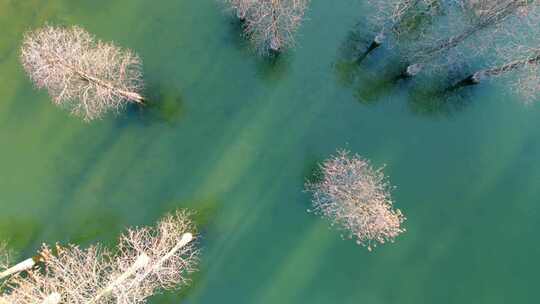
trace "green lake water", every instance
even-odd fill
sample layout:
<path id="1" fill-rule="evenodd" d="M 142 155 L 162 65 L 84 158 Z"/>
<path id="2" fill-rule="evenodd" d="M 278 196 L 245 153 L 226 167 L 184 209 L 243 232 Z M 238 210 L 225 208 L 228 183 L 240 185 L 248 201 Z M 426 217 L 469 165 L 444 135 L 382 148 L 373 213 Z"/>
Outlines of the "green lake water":
<path id="1" fill-rule="evenodd" d="M 214 0 L 0 0 L 0 231 L 0 239 L 6 239 L 22 257 L 32 254 L 42 243 L 71 242 L 87 245 L 98 241 L 111 245 L 125 226 L 153 224 L 164 213 L 182 207 L 194 209 L 201 232 L 202 262 L 190 288 L 153 297 L 150 303 L 309 303 L 314 304 L 537 303 L 540 245 L 536 234 L 540 228 L 540 106 L 524 106 L 501 82 L 488 83 L 467 91 L 458 110 L 444 111 L 438 96 L 417 94 L 419 82 L 385 84 L 378 81 L 385 52 L 380 50 L 355 69 L 342 57 L 352 30 L 369 14 L 361 0 L 313 1 L 300 32 L 297 48 L 272 63 L 253 54 L 239 34 L 239 28 Z M 135 50 L 143 58 L 148 104 L 88 125 L 52 105 L 46 91 L 34 89 L 17 61 L 23 32 L 47 23 L 80 25 L 101 38 Z M 312 173 L 316 165 L 341 146 L 370 159 L 377 166 L 386 165 L 397 207 L 407 215 L 406 232 L 395 242 L 370 251 L 344 239 L 322 219 L 307 212 L 310 197 L 302 192 L 304 182 Z"/>

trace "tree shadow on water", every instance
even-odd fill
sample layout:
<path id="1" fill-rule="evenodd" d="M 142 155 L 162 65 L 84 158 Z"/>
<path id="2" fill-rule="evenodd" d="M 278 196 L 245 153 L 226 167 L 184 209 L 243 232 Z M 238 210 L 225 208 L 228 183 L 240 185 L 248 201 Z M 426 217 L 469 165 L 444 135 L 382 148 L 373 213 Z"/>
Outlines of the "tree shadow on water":
<path id="1" fill-rule="evenodd" d="M 154 84 L 149 86 L 145 93 L 146 100 L 144 105 L 134 104 L 129 104 L 126 110 L 126 119 L 121 122 L 126 123 L 130 123 L 134 122 L 146 125 L 157 123 L 161 123 L 169 125 L 174 125 L 180 121 L 186 112 L 185 104 L 182 96 L 178 89 L 158 84 Z"/>
<path id="2" fill-rule="evenodd" d="M 465 110 L 471 104 L 475 94 L 473 88 L 452 88 L 452 86 L 459 77 L 452 75 L 444 75 L 439 77 L 427 76 L 417 79 L 416 84 L 410 91 L 408 95 L 408 106 L 412 113 L 423 116 L 444 117 L 449 117 Z"/>
<path id="3" fill-rule="evenodd" d="M 253 44 L 251 43 L 250 38 L 245 32 L 245 23 L 233 15 L 229 15 L 227 21 L 227 25 L 228 31 L 225 37 L 226 43 L 230 44 L 235 48 L 241 52 L 243 57 L 250 57 L 255 60 L 257 76 L 263 80 L 273 83 L 283 78 L 287 71 L 290 60 L 288 51 L 280 52 L 271 52 L 267 54 L 261 54 Z"/>
<path id="4" fill-rule="evenodd" d="M 300 202 L 305 205 L 303 207 L 307 210 L 311 210 L 312 208 L 311 193 L 307 192 L 306 185 L 312 184 L 316 184 L 320 182 L 324 179 L 324 175 L 320 165 L 324 162 L 324 159 L 319 157 L 311 156 L 307 156 L 305 161 L 304 166 L 302 173 L 304 186 L 303 188 L 304 192 L 305 200 L 303 198 Z"/>
<path id="5" fill-rule="evenodd" d="M 399 78 L 399 71 L 402 69 L 403 65 L 400 61 L 395 59 L 384 64 L 373 68 L 369 67 L 359 66 L 356 62 L 338 61 L 334 66 L 338 78 L 340 83 L 351 90 L 352 94 L 358 102 L 367 105 L 373 105 L 381 101 L 384 97 L 389 96 L 406 83 Z"/>
<path id="6" fill-rule="evenodd" d="M 227 26 L 226 27 L 227 29 L 225 39 L 225 44 L 229 44 L 243 53 L 242 55 L 246 55 L 253 51 L 250 43 L 246 36 L 244 31 L 245 29 L 245 23 L 233 15 L 225 17 L 227 18 L 226 22 Z"/>
<path id="7" fill-rule="evenodd" d="M 474 90 L 470 87 L 453 87 L 455 83 L 466 75 L 464 66 L 449 67 L 449 71 L 434 70 L 424 71 L 419 75 L 412 78 L 407 78 L 402 76 L 408 64 L 402 60 L 401 51 L 397 48 L 387 48 L 383 45 L 365 58 L 361 57 L 367 43 L 372 36 L 368 31 L 357 26 L 349 32 L 346 39 L 340 47 L 334 69 L 338 83 L 349 89 L 356 100 L 365 105 L 375 105 L 393 94 L 401 91 L 405 93 L 407 105 L 411 112 L 419 115 L 430 116 L 450 116 L 465 109 L 470 104 Z"/>
<path id="8" fill-rule="evenodd" d="M 287 53 L 271 53 L 267 55 L 258 55 L 257 62 L 257 76 L 263 80 L 271 84 L 275 83 L 281 80 L 287 73 L 289 67 L 290 61 L 290 55 Z"/>
<path id="9" fill-rule="evenodd" d="M 351 90 L 353 95 L 360 103 L 370 105 L 378 103 L 382 98 L 391 94 L 395 89 L 399 87 L 401 80 L 400 75 L 406 64 L 400 60 L 399 53 L 393 49 L 388 49 L 382 46 L 375 52 L 366 56 L 363 55 L 373 37 L 373 32 L 366 30 L 360 25 L 356 25 L 348 34 L 338 51 L 338 55 L 333 67 L 338 83 L 343 86 Z"/>

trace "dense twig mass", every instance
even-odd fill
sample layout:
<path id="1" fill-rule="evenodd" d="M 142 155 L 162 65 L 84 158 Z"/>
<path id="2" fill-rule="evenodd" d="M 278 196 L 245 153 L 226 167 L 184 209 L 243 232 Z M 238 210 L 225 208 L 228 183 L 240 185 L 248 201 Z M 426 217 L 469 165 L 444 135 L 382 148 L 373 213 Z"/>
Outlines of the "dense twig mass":
<path id="1" fill-rule="evenodd" d="M 25 275 L 13 275 L 8 279 L 9 289 L 0 299 L 0 303 L 20 304 L 41 303 L 65 303 L 76 304 L 119 303 L 124 304 L 145 303 L 147 298 L 161 289 L 167 290 L 186 285 L 189 281 L 188 275 L 194 271 L 198 260 L 198 251 L 193 240 L 194 227 L 185 211 L 179 211 L 165 217 L 154 227 L 146 227 L 130 229 L 120 237 L 118 251 L 115 255 L 98 244 L 83 250 L 73 245 L 62 247 L 57 245 L 54 250 L 44 244 L 39 254 L 44 261 L 42 269 L 26 271 Z"/>
<path id="2" fill-rule="evenodd" d="M 120 48 L 111 43 L 102 42 L 98 40 L 82 28 L 76 26 L 68 28 L 50 26 L 46 26 L 26 34 L 21 49 L 21 59 L 24 69 L 37 87 L 47 89 L 55 104 L 68 109 L 71 113 L 88 121 L 99 118 L 106 112 L 120 110 L 127 102 L 143 103 L 143 97 L 138 93 L 142 88 L 142 79 L 141 60 L 136 54 L 129 50 Z"/>
<path id="3" fill-rule="evenodd" d="M 390 186 L 381 169 L 373 169 L 368 161 L 363 159 L 357 155 L 352 155 L 347 151 L 338 151 L 338 153 L 320 165 L 322 175 L 319 181 L 306 183 L 306 190 L 312 193 L 313 211 L 323 216 L 346 231 L 351 238 L 355 237 L 358 244 L 365 246 L 370 250 L 378 244 L 382 244 L 388 241 L 393 241 L 397 236 L 405 231 L 401 226 L 405 218 L 399 209 L 393 209 L 393 204 L 390 195 Z"/>
<path id="4" fill-rule="evenodd" d="M 237 17 L 245 22 L 245 34 L 252 42 L 260 53 L 265 54 L 272 52 L 279 52 L 286 48 L 293 47 L 295 43 L 295 34 L 302 22 L 309 0 L 224 0 L 225 4 L 231 9 L 236 12 Z"/>
<path id="5" fill-rule="evenodd" d="M 419 18 L 425 16 L 429 16 L 434 14 L 440 1 L 438 0 L 369 0 L 368 2 L 375 12 L 371 15 L 372 21 L 380 27 L 380 31 L 375 37 L 372 43 L 368 49 L 368 52 L 381 45 L 389 34 L 399 37 L 401 34 L 406 33 L 414 28 Z"/>
<path id="6" fill-rule="evenodd" d="M 423 70 L 426 65 L 437 66 L 436 60 L 454 63 L 455 58 L 461 58 L 461 54 L 449 54 L 450 51 L 459 52 L 458 47 L 471 40 L 471 44 L 466 50 L 472 54 L 478 54 L 486 52 L 489 48 L 488 46 L 510 28 L 517 28 L 523 20 L 511 17 L 523 17 L 528 11 L 536 9 L 538 4 L 537 0 L 460 0 L 449 10 L 446 23 L 442 22 L 437 23 L 431 31 L 430 35 L 426 35 L 418 45 L 410 50 L 409 59 L 410 63 L 405 72 L 405 76 L 414 76 Z M 472 37 L 476 38 L 473 43 Z M 445 37 L 446 32 L 450 33 Z"/>

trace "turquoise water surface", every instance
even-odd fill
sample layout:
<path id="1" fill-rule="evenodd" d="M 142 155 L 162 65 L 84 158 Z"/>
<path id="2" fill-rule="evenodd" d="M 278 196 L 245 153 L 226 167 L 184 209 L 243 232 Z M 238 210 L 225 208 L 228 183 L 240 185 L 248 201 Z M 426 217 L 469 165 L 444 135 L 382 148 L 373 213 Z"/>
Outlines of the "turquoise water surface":
<path id="1" fill-rule="evenodd" d="M 258 58 L 239 35 L 239 27 L 214 0 L 0 0 L 0 239 L 6 239 L 23 257 L 31 254 L 44 242 L 73 242 L 85 245 L 97 242 L 112 244 L 125 226 L 151 224 L 166 212 L 179 208 L 194 208 L 201 231 L 202 262 L 190 288 L 154 297 L 149 303 L 308 303 L 313 304 L 536 303 L 540 250 L 536 233 L 540 228 L 540 150 L 539 105 L 525 106 L 498 81 L 468 90 L 458 110 L 442 111 L 445 101 L 434 95 L 415 94 L 421 85 L 413 81 L 387 84 L 377 81 L 385 52 L 380 50 L 356 68 L 342 57 L 352 30 L 370 14 L 361 0 L 313 1 L 298 36 L 298 48 L 273 61 Z M 18 52 L 23 32 L 46 23 L 80 25 L 100 38 L 136 50 L 143 59 L 146 87 L 144 94 L 152 101 L 146 108 L 129 108 L 126 112 L 88 125 L 52 105 L 46 91 L 34 90 L 18 62 Z M 397 207 L 407 215 L 406 232 L 394 242 L 371 251 L 345 240 L 323 220 L 307 212 L 310 197 L 302 191 L 304 182 L 312 173 L 316 165 L 341 146 L 372 160 L 375 166 L 386 165 Z"/>

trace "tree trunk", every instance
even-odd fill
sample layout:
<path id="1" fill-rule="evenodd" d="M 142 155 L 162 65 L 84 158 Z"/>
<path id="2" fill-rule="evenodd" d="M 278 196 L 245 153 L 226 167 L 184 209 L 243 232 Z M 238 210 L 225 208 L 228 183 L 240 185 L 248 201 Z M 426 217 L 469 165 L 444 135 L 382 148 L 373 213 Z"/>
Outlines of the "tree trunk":
<path id="1" fill-rule="evenodd" d="M 449 87 L 447 91 L 452 91 L 465 87 L 470 86 L 477 85 L 485 78 L 485 74 L 481 71 L 470 75 L 463 79 L 459 81 L 450 87 Z"/>
<path id="2" fill-rule="evenodd" d="M 449 90 L 455 90 L 467 86 L 476 85 L 480 83 L 487 78 L 500 76 L 504 74 L 515 70 L 530 64 L 538 64 L 540 61 L 540 50 L 538 50 L 536 54 L 528 58 L 517 60 L 512 61 L 507 63 L 500 66 L 495 67 L 479 71 L 472 74 L 453 85 Z"/>
<path id="3" fill-rule="evenodd" d="M 101 86 L 103 86 L 112 90 L 113 91 L 117 92 L 117 94 L 125 98 L 130 101 L 140 104 L 144 104 L 144 97 L 143 97 L 139 94 L 135 92 L 126 91 L 119 89 L 115 87 L 111 84 L 95 77 L 89 75 L 81 71 L 73 69 L 76 73 L 84 79 L 88 81 L 93 82 Z"/>
<path id="4" fill-rule="evenodd" d="M 380 33 L 376 35 L 367 49 L 363 54 L 361 54 L 357 60 L 357 63 L 361 63 L 370 53 L 382 45 L 384 41 L 385 37 L 384 33 L 381 31 Z"/>
<path id="5" fill-rule="evenodd" d="M 62 62 L 60 56 L 56 56 L 57 58 L 57 62 L 61 65 L 71 70 L 81 77 L 81 78 L 85 80 L 107 88 L 115 92 L 119 95 L 123 97 L 127 100 L 140 104 L 144 104 L 144 98 L 139 93 L 122 90 L 117 88 L 113 85 L 107 82 L 92 76 L 84 72 L 74 68 Z"/>
<path id="6" fill-rule="evenodd" d="M 270 42 L 270 51 L 274 53 L 279 53 L 281 49 L 281 38 L 279 32 L 278 15 L 278 11 L 280 3 L 280 2 L 276 0 L 272 0 L 271 4 L 272 6 L 272 10 L 271 15 L 272 19 L 271 30 L 271 34 L 272 36 Z"/>
<path id="7" fill-rule="evenodd" d="M 415 76 L 421 72 L 423 68 L 423 65 L 421 64 L 411 64 L 413 65 L 408 65 L 406 69 L 396 78 L 399 79 L 406 79 L 411 78 Z"/>
<path id="8" fill-rule="evenodd" d="M 35 265 L 38 260 L 38 258 L 29 258 L 10 268 L 0 273 L 0 280 L 21 272 L 26 271 L 30 269 Z"/>

